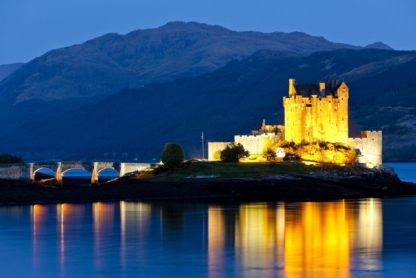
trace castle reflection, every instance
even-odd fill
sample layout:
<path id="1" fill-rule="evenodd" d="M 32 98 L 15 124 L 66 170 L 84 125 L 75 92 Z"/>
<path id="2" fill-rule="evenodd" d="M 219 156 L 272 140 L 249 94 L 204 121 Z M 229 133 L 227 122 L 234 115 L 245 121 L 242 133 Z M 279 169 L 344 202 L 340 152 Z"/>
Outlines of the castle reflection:
<path id="1" fill-rule="evenodd" d="M 93 256 L 92 265 L 96 269 L 104 271 L 111 260 L 118 257 L 118 263 L 123 269 L 128 267 L 130 258 L 137 258 L 140 262 L 133 271 L 148 271 L 156 257 L 164 257 L 165 252 L 176 252 L 185 248 L 191 252 L 206 254 L 206 271 L 210 278 L 231 270 L 237 276 L 325 277 L 350 277 L 351 268 L 370 271 L 382 269 L 381 258 L 383 236 L 382 203 L 377 198 L 350 202 L 339 201 L 331 202 L 270 203 L 230 205 L 231 206 L 198 204 L 151 204 L 136 202 L 42 205 L 31 205 L 31 216 L 34 259 L 36 264 L 49 260 L 41 255 L 46 246 L 51 233 L 56 237 L 56 254 L 62 270 L 69 254 L 76 252 L 80 247 L 77 237 L 89 226 L 89 235 L 82 234 L 84 242 L 82 247 Z M 17 218 L 23 213 L 20 208 L 9 214 Z"/>
<path id="2" fill-rule="evenodd" d="M 272 276 L 277 273 L 285 277 L 349 277 L 353 259 L 358 268 L 365 270 L 372 270 L 381 269 L 380 258 L 382 247 L 382 212 L 380 200 L 373 199 L 360 201 L 357 208 L 354 203 L 347 203 L 343 201 L 318 203 L 310 202 L 284 205 L 256 204 L 241 205 L 235 224 L 235 250 L 238 268 L 245 268 L 244 275 L 253 276 L 259 275 L 266 276 Z M 213 210 L 209 209 L 209 268 L 213 269 L 219 249 L 225 248 L 224 238 L 223 215 L 220 210 Z"/>

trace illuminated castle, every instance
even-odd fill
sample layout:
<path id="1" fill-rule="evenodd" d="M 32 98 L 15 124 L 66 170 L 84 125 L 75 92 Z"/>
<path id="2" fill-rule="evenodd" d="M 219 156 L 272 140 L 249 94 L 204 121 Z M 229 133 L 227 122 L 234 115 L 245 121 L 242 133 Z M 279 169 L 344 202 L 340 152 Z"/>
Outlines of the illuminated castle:
<path id="1" fill-rule="evenodd" d="M 348 98 L 349 90 L 345 83 L 340 84 L 336 81 L 329 81 L 328 84 L 323 83 L 315 84 L 304 84 L 296 85 L 294 79 L 289 79 L 289 97 L 284 97 L 283 100 L 285 120 L 285 140 L 297 143 L 304 141 L 310 142 L 321 141 L 348 143 Z"/>
<path id="2" fill-rule="evenodd" d="M 348 138 L 348 107 L 349 89 L 345 83 L 339 84 L 336 80 L 331 80 L 327 83 L 311 84 L 296 84 L 294 79 L 289 79 L 289 88 L 288 97 L 283 98 L 285 125 L 266 125 L 264 119 L 262 126 L 252 131 L 252 135 L 235 135 L 234 140 L 235 143 L 241 143 L 245 149 L 254 154 L 258 154 L 263 151 L 265 139 L 271 139 L 291 141 L 296 143 L 307 142 L 315 142 L 322 141 L 336 143 L 343 143 L 355 148 L 359 155 L 359 162 L 364 163 L 369 167 L 378 166 L 382 164 L 382 135 L 381 131 L 362 131 L 360 138 Z M 214 160 L 214 153 L 222 150 L 231 142 L 208 142 L 208 148 L 209 160 Z"/>

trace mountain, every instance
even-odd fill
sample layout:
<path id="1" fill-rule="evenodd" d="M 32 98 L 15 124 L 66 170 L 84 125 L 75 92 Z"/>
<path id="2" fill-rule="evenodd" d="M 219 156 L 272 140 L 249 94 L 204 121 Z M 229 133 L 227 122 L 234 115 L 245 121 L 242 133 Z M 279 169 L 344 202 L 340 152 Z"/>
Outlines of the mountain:
<path id="1" fill-rule="evenodd" d="M 381 49 L 386 50 L 394 50 L 394 49 L 387 45 L 381 42 L 375 42 L 375 43 L 365 46 L 365 48 Z"/>
<path id="2" fill-rule="evenodd" d="M 0 135 L 5 134 L 12 129 L 34 120 L 46 120 L 58 117 L 62 114 L 92 103 L 128 87 L 140 87 L 153 82 L 164 82 L 178 78 L 199 75 L 222 67 L 234 60 L 241 60 L 262 49 L 274 50 L 273 55 L 277 57 L 288 57 L 308 54 L 318 51 L 346 48 L 355 49 L 360 48 L 350 45 L 330 42 L 321 37 L 310 36 L 301 32 L 287 33 L 235 32 L 222 27 L 192 22 L 172 22 L 158 28 L 134 31 L 125 35 L 109 34 L 90 40 L 82 44 L 53 50 L 25 64 L 6 78 L 0 84 Z"/>
<path id="3" fill-rule="evenodd" d="M 110 159 L 130 159 L 134 157 L 141 159 L 158 158 L 164 143 L 171 141 L 182 144 L 188 157 L 201 156 L 201 131 L 208 141 L 231 141 L 234 134 L 249 134 L 251 129 L 261 124 L 262 118 L 272 124 L 283 124 L 282 96 L 287 95 L 288 78 L 296 78 L 298 83 L 315 83 L 335 78 L 346 82 L 350 89 L 350 136 L 357 136 L 360 129 L 383 129 L 385 159 L 414 159 L 416 128 L 416 52 L 373 49 L 352 50 L 342 49 L 314 53 L 307 56 L 281 56 L 279 51 L 261 50 L 241 61 L 232 61 L 222 68 L 199 76 L 182 78 L 167 82 L 151 84 L 138 88 L 124 89 L 94 103 L 46 120 L 27 123 L 0 137 L 4 149 L 26 157 L 55 157 L 61 159 L 97 159 L 104 157 Z"/>
<path id="4" fill-rule="evenodd" d="M 3 100 L 7 99 L 10 104 L 32 99 L 50 100 L 76 98 L 80 101 L 84 98 L 109 95 L 127 87 L 138 87 L 154 82 L 162 82 L 186 76 L 193 76 L 212 71 L 224 66 L 230 61 L 243 59 L 257 51 L 263 49 L 279 51 L 281 56 L 296 55 L 307 55 L 317 51 L 340 49 L 341 48 L 358 49 L 358 47 L 344 44 L 330 42 L 321 37 L 314 37 L 301 32 L 287 33 L 275 32 L 271 33 L 251 32 L 235 32 L 219 26 L 214 26 L 192 22 L 171 22 L 158 28 L 134 31 L 124 35 L 112 33 L 90 40 L 84 43 L 51 51 L 29 62 L 0 83 L 0 94 Z"/>
<path id="5" fill-rule="evenodd" d="M 21 67 L 24 64 L 22 63 L 12 63 L 14 64 L 10 64 L 0 65 L 0 81 L 1 81 L 14 71 Z"/>

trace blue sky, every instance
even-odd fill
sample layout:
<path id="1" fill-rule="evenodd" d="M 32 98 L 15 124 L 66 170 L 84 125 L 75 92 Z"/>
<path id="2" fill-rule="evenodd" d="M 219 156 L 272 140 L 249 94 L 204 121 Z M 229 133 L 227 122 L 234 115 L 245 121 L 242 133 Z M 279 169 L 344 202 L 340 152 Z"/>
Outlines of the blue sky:
<path id="1" fill-rule="evenodd" d="M 26 62 L 52 49 L 78 44 L 109 32 L 124 34 L 137 29 L 154 28 L 165 24 L 170 21 L 192 21 L 220 25 L 232 30 L 269 32 L 276 31 L 288 32 L 299 31 L 318 36 L 322 36 L 331 41 L 363 46 L 380 40 L 396 49 L 412 50 L 416 49 L 416 0 L 306 0 L 302 1 L 288 0 L 146 0 L 0 0 L 0 64 L 19 62 Z"/>

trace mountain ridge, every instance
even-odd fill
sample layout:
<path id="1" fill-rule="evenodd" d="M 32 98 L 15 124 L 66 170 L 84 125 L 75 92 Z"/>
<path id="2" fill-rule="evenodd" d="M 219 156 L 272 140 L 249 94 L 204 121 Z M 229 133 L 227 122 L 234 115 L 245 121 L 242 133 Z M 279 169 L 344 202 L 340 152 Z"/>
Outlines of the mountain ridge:
<path id="1" fill-rule="evenodd" d="M 78 97 L 90 97 L 108 95 L 126 87 L 137 87 L 154 82 L 162 82 L 186 76 L 194 76 L 217 69 L 236 59 L 241 60 L 261 49 L 268 49 L 281 52 L 285 55 L 307 55 L 316 51 L 329 50 L 344 48 L 359 49 L 359 47 L 346 44 L 332 43 L 321 37 L 315 37 L 299 32 L 289 33 L 275 32 L 269 33 L 232 31 L 223 27 L 197 23 L 172 22 L 157 28 L 131 31 L 125 35 L 111 33 L 89 40 L 84 43 L 58 49 L 52 50 L 26 64 L 0 83 L 0 95 L 5 96 L 9 102 L 14 103 L 30 99 L 37 98 L 48 100 Z"/>
<path id="2" fill-rule="evenodd" d="M 26 157 L 34 157 L 35 153 L 50 153 L 62 159 L 95 159 L 101 157 L 151 159 L 158 156 L 164 143 L 171 141 L 177 142 L 183 145 L 188 157 L 194 157 L 201 153 L 199 138 L 202 131 L 208 141 L 231 141 L 235 134 L 249 134 L 251 129 L 259 125 L 263 119 L 272 124 L 283 124 L 283 114 L 282 97 L 286 95 L 288 78 L 297 78 L 299 83 L 315 83 L 337 78 L 346 82 L 350 89 L 350 137 L 359 136 L 359 130 L 383 129 L 386 154 L 386 158 L 392 160 L 403 157 L 403 154 L 394 154 L 395 149 L 407 153 L 415 147 L 410 139 L 416 132 L 416 126 L 406 126 L 416 120 L 416 110 L 411 113 L 399 107 L 412 107 L 416 94 L 416 81 L 409 82 L 409 77 L 414 75 L 416 67 L 416 52 L 372 49 L 352 50 L 341 50 L 317 52 L 307 56 L 297 56 L 281 57 L 279 53 L 262 50 L 241 61 L 230 62 L 224 67 L 202 75 L 193 77 L 186 77 L 163 83 L 153 83 L 140 88 L 126 88 L 95 103 L 67 112 L 59 117 L 36 123 L 27 123 L 0 137 L 3 147 Z M 387 70 L 371 72 L 353 80 L 339 78 L 344 74 L 364 66 L 370 67 L 387 60 Z M 410 55 L 413 59 L 399 60 Z"/>

